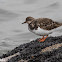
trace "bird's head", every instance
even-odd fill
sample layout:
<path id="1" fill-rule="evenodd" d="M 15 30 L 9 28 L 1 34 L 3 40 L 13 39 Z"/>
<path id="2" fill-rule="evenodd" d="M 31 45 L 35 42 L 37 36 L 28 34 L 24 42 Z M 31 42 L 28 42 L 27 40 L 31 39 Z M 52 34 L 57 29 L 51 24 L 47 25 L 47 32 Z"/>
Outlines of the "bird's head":
<path id="1" fill-rule="evenodd" d="M 26 23 L 29 24 L 33 21 L 34 18 L 30 16 L 26 18 L 26 21 L 21 24 L 24 24 Z"/>

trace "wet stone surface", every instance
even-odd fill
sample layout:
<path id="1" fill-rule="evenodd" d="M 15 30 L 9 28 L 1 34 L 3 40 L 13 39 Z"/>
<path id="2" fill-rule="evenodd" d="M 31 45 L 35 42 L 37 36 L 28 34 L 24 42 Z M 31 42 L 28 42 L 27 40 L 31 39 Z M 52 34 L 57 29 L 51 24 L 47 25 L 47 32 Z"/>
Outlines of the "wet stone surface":
<path id="1" fill-rule="evenodd" d="M 49 37 L 44 42 L 38 42 L 38 39 L 34 40 L 29 43 L 23 44 L 15 48 L 13 50 L 7 53 L 2 55 L 2 56 L 0 56 L 0 58 L 4 58 L 12 55 L 18 52 L 20 53 L 20 55 L 18 55 L 10 59 L 10 60 L 8 60 L 8 62 L 22 62 L 20 61 L 21 59 L 26 60 L 24 62 L 62 62 L 62 47 L 59 48 L 55 50 L 52 51 L 44 52 L 42 54 L 38 53 L 43 50 L 41 50 L 52 45 L 55 45 L 55 44 L 62 43 L 62 36 L 59 36 L 59 37 Z M 27 61 L 26 61 L 27 60 Z"/>

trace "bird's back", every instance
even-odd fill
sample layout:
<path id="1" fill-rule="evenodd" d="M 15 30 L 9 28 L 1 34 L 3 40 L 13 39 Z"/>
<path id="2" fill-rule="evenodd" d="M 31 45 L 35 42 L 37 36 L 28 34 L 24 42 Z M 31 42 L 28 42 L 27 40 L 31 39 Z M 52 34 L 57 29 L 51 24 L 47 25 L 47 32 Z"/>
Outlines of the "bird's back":
<path id="1" fill-rule="evenodd" d="M 39 27 L 46 30 L 51 30 L 60 26 L 62 26 L 62 23 L 56 22 L 55 22 L 52 20 L 48 18 L 37 18 L 39 19 L 34 19 L 29 25 L 29 26 L 32 30 L 35 29 L 35 30 Z"/>

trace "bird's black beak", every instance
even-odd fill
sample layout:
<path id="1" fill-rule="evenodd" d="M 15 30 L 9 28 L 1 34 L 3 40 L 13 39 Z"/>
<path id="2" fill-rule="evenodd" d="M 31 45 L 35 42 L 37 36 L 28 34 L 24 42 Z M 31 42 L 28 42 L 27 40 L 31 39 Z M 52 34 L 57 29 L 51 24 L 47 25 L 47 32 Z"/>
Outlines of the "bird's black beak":
<path id="1" fill-rule="evenodd" d="M 26 21 L 22 23 L 23 24 L 27 23 L 26 22 Z"/>

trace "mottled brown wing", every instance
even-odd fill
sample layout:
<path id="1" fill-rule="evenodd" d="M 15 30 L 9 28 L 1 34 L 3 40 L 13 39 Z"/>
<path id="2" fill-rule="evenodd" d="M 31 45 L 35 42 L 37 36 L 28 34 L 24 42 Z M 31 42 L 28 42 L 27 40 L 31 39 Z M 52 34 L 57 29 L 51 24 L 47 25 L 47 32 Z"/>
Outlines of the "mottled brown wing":
<path id="1" fill-rule="evenodd" d="M 58 27 L 62 25 L 61 23 L 55 22 L 53 20 L 46 18 L 41 19 L 37 20 L 40 22 L 38 24 L 40 28 L 47 30 L 51 30 Z"/>

